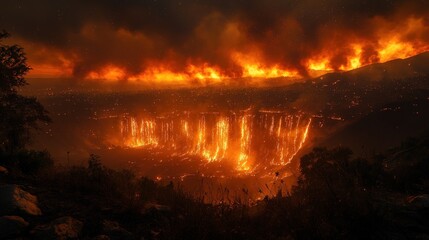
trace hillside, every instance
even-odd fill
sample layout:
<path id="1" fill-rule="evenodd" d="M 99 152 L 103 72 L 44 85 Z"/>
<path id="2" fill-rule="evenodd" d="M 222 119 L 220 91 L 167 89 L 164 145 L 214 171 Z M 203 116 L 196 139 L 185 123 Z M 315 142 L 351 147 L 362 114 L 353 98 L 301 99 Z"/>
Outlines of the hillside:
<path id="1" fill-rule="evenodd" d="M 341 124 L 334 124 L 329 132 L 334 133 L 325 136 L 323 141 L 317 142 L 317 144 L 332 146 L 342 145 L 351 147 L 356 152 L 380 151 L 398 144 L 405 138 L 416 137 L 429 129 L 427 122 L 429 118 L 429 68 L 427 64 L 429 60 L 429 53 L 427 52 L 408 59 L 391 61 L 386 63 L 371 65 L 348 72 L 327 74 L 316 79 L 312 79 L 302 86 L 301 104 L 306 107 L 310 106 L 308 110 L 325 116 L 335 116 L 344 120 Z M 317 100 L 317 104 L 312 103 Z M 318 108 L 314 107 L 319 104 Z"/>

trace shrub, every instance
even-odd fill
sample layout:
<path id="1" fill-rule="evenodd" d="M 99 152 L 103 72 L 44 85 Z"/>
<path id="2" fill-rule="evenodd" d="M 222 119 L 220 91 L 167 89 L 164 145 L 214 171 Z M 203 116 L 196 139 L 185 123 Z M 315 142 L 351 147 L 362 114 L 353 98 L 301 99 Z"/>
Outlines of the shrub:
<path id="1" fill-rule="evenodd" d="M 2 152 L 4 153 L 0 153 L 0 162 L 9 168 L 10 170 L 27 175 L 35 175 L 53 166 L 53 161 L 48 151 L 21 150 L 12 154 Z"/>

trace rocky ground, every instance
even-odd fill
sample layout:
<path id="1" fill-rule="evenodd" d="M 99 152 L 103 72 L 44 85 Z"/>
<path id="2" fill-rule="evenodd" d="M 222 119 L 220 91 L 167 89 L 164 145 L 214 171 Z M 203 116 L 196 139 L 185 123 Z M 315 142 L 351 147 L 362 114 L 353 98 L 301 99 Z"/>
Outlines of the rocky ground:
<path id="1" fill-rule="evenodd" d="M 144 234 L 150 239 L 155 238 L 159 234 L 156 230 L 156 224 L 143 228 L 149 223 L 145 220 L 150 214 L 152 221 L 157 221 L 163 215 L 169 215 L 170 207 L 148 202 L 138 214 L 129 214 L 129 206 L 121 206 L 114 202 L 101 202 L 97 197 L 71 194 L 67 191 L 46 186 L 40 186 L 37 180 L 33 182 L 27 178 L 21 178 L 9 177 L 7 169 L 0 166 L 1 179 L 0 184 L 0 239 L 39 239 L 43 240 L 52 239 L 144 239 Z M 125 229 L 119 222 L 111 219 L 124 219 L 127 223 L 127 217 L 134 218 L 138 215 L 143 220 L 139 236 Z"/>

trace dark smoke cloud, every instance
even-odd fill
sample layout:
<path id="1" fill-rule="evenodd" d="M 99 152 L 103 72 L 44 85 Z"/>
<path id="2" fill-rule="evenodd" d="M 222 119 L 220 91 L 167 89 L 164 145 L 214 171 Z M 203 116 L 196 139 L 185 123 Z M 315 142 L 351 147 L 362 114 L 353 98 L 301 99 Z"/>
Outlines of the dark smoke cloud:
<path id="1" fill-rule="evenodd" d="M 0 27 L 10 32 L 13 36 L 62 53 L 74 61 L 74 74 L 81 77 L 90 71 L 108 64 L 113 64 L 126 68 L 130 74 L 141 72 L 148 64 L 159 61 L 168 62 L 172 70 L 182 70 L 188 61 L 207 63 L 220 67 L 227 75 L 239 75 L 241 70 L 230 57 L 231 51 L 247 52 L 256 47 L 263 52 L 263 59 L 268 63 L 274 63 L 299 70 L 304 76 L 306 72 L 304 64 L 306 59 L 329 48 L 333 51 L 331 64 L 335 69 L 346 61 L 346 57 L 352 49 L 345 43 L 350 39 L 359 39 L 368 44 L 363 48 L 362 62 L 369 63 L 378 61 L 375 49 L 377 26 L 372 23 L 378 18 L 393 25 L 412 17 L 423 18 L 428 26 L 429 2 L 425 0 L 298 0 L 221 0 L 213 1 L 191 0 L 186 1 L 148 0 L 109 1 L 29 0 L 3 0 L 0 4 Z M 429 43 L 429 32 L 409 38 L 418 38 L 419 42 Z M 237 26 L 230 25 L 237 22 Z"/>

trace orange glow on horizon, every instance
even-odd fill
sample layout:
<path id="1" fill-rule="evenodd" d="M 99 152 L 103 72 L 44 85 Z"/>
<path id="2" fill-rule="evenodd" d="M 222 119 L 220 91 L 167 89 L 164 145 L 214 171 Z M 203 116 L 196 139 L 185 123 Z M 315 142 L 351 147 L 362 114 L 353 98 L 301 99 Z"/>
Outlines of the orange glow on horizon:
<path id="1" fill-rule="evenodd" d="M 100 79 L 112 81 L 124 80 L 126 76 L 125 70 L 118 67 L 112 66 L 106 66 L 106 67 L 101 70 L 103 71 L 97 72 L 93 71 L 89 73 L 86 77 L 88 79 Z"/>
<path id="2" fill-rule="evenodd" d="M 243 71 L 242 77 L 257 78 L 266 78 L 289 77 L 299 77 L 298 73 L 295 71 L 284 69 L 278 65 L 271 65 L 263 64 L 263 62 L 258 56 L 254 56 L 247 54 L 236 53 L 232 55 L 232 59 L 240 66 Z"/>
<path id="3" fill-rule="evenodd" d="M 231 23 L 222 36 L 226 43 L 224 51 L 223 61 L 227 61 L 231 69 L 223 69 L 219 63 L 207 61 L 202 55 L 196 60 L 192 58 L 187 59 L 183 64 L 176 60 L 174 50 L 172 56 L 166 57 L 166 60 L 159 59 L 155 62 L 150 59 L 142 59 L 142 72 L 132 73 L 119 64 L 109 63 L 79 74 L 83 74 L 82 78 L 89 80 L 106 81 L 110 82 L 123 81 L 164 86 L 192 86 L 196 84 L 208 85 L 215 84 L 228 84 L 233 82 L 235 78 L 250 78 L 249 84 L 257 86 L 265 79 L 280 77 L 298 79 L 310 76 L 315 77 L 333 71 L 349 71 L 369 64 L 410 57 L 429 50 L 429 45 L 422 40 L 425 33 L 429 32 L 429 27 L 423 19 L 413 17 L 396 24 L 380 18 L 375 18 L 370 22 L 379 28 L 374 34 L 373 39 L 366 39 L 362 37 L 344 35 L 334 41 L 328 38 L 322 41 L 320 49 L 315 49 L 312 53 L 305 54 L 294 63 L 277 62 L 272 60 L 261 45 L 247 41 L 244 34 L 240 29 L 240 23 Z M 73 77 L 76 65 L 79 60 L 79 53 L 67 54 L 58 49 L 54 50 L 19 40 L 25 48 L 29 50 L 29 64 L 34 68 L 29 73 L 28 78 L 47 77 Z M 143 41 L 145 46 L 153 43 L 147 35 L 136 35 L 124 29 L 120 29 L 113 33 L 120 37 L 134 41 Z M 84 28 L 81 33 L 88 38 L 97 37 L 88 33 L 88 29 Z M 339 41 L 343 44 L 340 48 L 345 51 L 336 52 L 336 45 Z M 235 46 L 226 44 L 231 37 Z M 198 34 L 206 33 L 199 29 Z M 289 80 L 285 79 L 285 84 Z"/>

